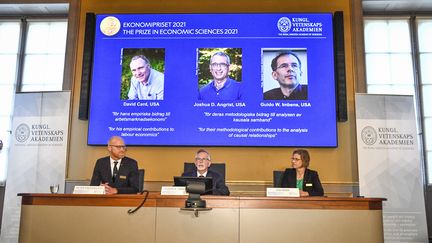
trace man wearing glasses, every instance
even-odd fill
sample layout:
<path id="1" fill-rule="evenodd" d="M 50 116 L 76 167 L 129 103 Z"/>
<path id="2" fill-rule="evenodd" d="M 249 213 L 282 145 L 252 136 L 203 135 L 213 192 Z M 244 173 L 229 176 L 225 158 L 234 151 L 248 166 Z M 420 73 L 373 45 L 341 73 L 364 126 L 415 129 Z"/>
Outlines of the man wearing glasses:
<path id="1" fill-rule="evenodd" d="M 275 57 L 272 61 L 271 65 L 272 71 L 272 75 L 273 79 L 277 81 L 280 87 L 269 90 L 264 93 L 264 100 L 308 100 L 308 89 L 307 85 L 303 85 L 299 83 L 302 77 L 301 62 L 298 56 L 293 52 L 289 51 L 281 53 Z"/>
<path id="2" fill-rule="evenodd" d="M 98 159 L 95 165 L 90 186 L 105 186 L 105 194 L 134 194 L 138 192 L 139 188 L 139 177 L 137 161 L 131 158 L 125 157 L 126 151 L 126 147 L 123 139 L 118 136 L 112 136 L 108 142 L 107 148 L 109 152 L 109 156 Z"/>
<path id="3" fill-rule="evenodd" d="M 213 183 L 213 191 L 209 194 L 218 195 L 222 195 L 229 196 L 230 192 L 223 179 L 220 174 L 210 169 L 209 168 L 211 164 L 211 160 L 210 155 L 208 151 L 204 149 L 199 149 L 196 154 L 195 159 L 195 170 L 191 171 L 187 171 L 182 174 L 182 176 L 197 177 L 212 177 Z"/>
<path id="4" fill-rule="evenodd" d="M 132 78 L 130 83 L 130 87 L 128 95 L 129 100 L 163 100 L 164 92 L 164 74 L 156 70 L 151 68 L 149 60 L 143 55 L 141 55 L 132 57 L 130 64 L 130 68 L 132 73 Z"/>
<path id="5" fill-rule="evenodd" d="M 242 94 L 241 83 L 238 82 L 228 77 L 228 74 L 230 70 L 230 60 L 229 56 L 225 53 L 220 51 L 215 53 L 211 56 L 209 68 L 213 78 L 211 82 L 199 89 L 199 100 L 211 100 L 215 101 L 230 100 L 238 100 L 242 99 Z"/>

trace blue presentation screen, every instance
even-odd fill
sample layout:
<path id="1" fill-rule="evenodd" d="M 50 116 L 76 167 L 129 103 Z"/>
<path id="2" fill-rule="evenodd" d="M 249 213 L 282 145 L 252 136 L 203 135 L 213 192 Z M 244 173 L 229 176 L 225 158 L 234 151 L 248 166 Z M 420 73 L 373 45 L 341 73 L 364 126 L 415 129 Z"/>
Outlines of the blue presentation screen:
<path id="1" fill-rule="evenodd" d="M 97 15 L 91 87 L 88 145 L 103 145 L 113 135 L 122 136 L 128 145 L 183 146 L 263 146 L 336 147 L 337 143 L 332 13 L 274 13 L 270 14 L 123 14 Z"/>

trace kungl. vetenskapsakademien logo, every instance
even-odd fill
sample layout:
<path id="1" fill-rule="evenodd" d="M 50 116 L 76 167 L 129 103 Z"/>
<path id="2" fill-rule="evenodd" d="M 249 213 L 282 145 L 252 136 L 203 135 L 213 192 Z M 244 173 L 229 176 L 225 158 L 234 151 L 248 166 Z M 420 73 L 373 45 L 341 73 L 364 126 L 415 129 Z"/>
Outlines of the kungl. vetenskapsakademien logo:
<path id="1" fill-rule="evenodd" d="M 286 17 L 282 17 L 278 20 L 277 24 L 279 31 L 283 32 L 284 33 L 288 32 L 291 28 L 292 25 L 290 19 Z"/>
<path id="2" fill-rule="evenodd" d="M 361 137 L 363 141 L 366 145 L 374 145 L 377 140 L 377 133 L 374 128 L 370 126 L 365 126 L 367 127 L 364 127 L 361 133 Z"/>
<path id="3" fill-rule="evenodd" d="M 19 125 L 18 126 L 15 131 L 15 137 L 17 141 L 22 143 L 26 141 L 30 136 L 30 128 L 27 124 L 23 123 Z"/>

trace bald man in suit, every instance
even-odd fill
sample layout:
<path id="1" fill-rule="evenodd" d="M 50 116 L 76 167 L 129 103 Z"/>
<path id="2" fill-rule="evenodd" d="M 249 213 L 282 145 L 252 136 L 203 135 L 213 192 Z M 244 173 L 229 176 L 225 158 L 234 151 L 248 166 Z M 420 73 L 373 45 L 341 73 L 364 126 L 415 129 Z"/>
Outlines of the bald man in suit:
<path id="1" fill-rule="evenodd" d="M 109 151 L 109 156 L 97 160 L 95 165 L 90 186 L 105 186 L 105 194 L 134 194 L 138 192 L 139 188 L 139 177 L 137 161 L 125 156 L 127 149 L 124 140 L 118 136 L 112 136 L 108 142 L 107 150 Z"/>

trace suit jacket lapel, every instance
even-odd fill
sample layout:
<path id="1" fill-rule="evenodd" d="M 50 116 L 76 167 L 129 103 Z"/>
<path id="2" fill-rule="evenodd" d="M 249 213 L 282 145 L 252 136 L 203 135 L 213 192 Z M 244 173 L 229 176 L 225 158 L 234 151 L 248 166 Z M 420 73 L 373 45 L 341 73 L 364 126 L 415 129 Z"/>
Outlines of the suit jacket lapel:
<path id="1" fill-rule="evenodd" d="M 107 160 L 103 169 L 104 169 L 104 174 L 107 175 L 108 175 L 108 181 L 106 181 L 110 184 L 113 184 L 112 178 L 112 174 L 111 165 L 110 158 L 108 155 Z"/>
<path id="2" fill-rule="evenodd" d="M 207 177 L 213 177 L 212 174 L 213 173 L 209 170 L 208 169 L 206 176 Z"/>
<path id="3" fill-rule="evenodd" d="M 288 178 L 289 179 L 288 184 L 289 187 L 295 188 L 296 186 L 296 179 L 297 181 L 296 174 L 296 170 L 294 169 L 290 169 L 289 172 L 290 174 Z"/>
<path id="4" fill-rule="evenodd" d="M 310 171 L 307 169 L 305 169 L 305 171 L 303 181 L 303 190 L 305 189 L 306 183 L 310 181 Z"/>
<path id="5" fill-rule="evenodd" d="M 124 158 L 122 158 L 121 163 L 118 169 L 118 173 L 116 177 L 116 183 L 115 183 L 116 185 L 119 181 L 121 175 L 126 175 L 128 174 L 124 172 L 127 171 L 128 165 L 127 161 L 124 156 Z"/>
<path id="6" fill-rule="evenodd" d="M 117 178 L 115 179 L 118 179 L 120 175 L 125 175 L 125 173 L 123 173 L 124 169 L 125 171 L 127 167 L 127 163 L 125 159 L 126 158 L 123 158 L 119 168 Z"/>

